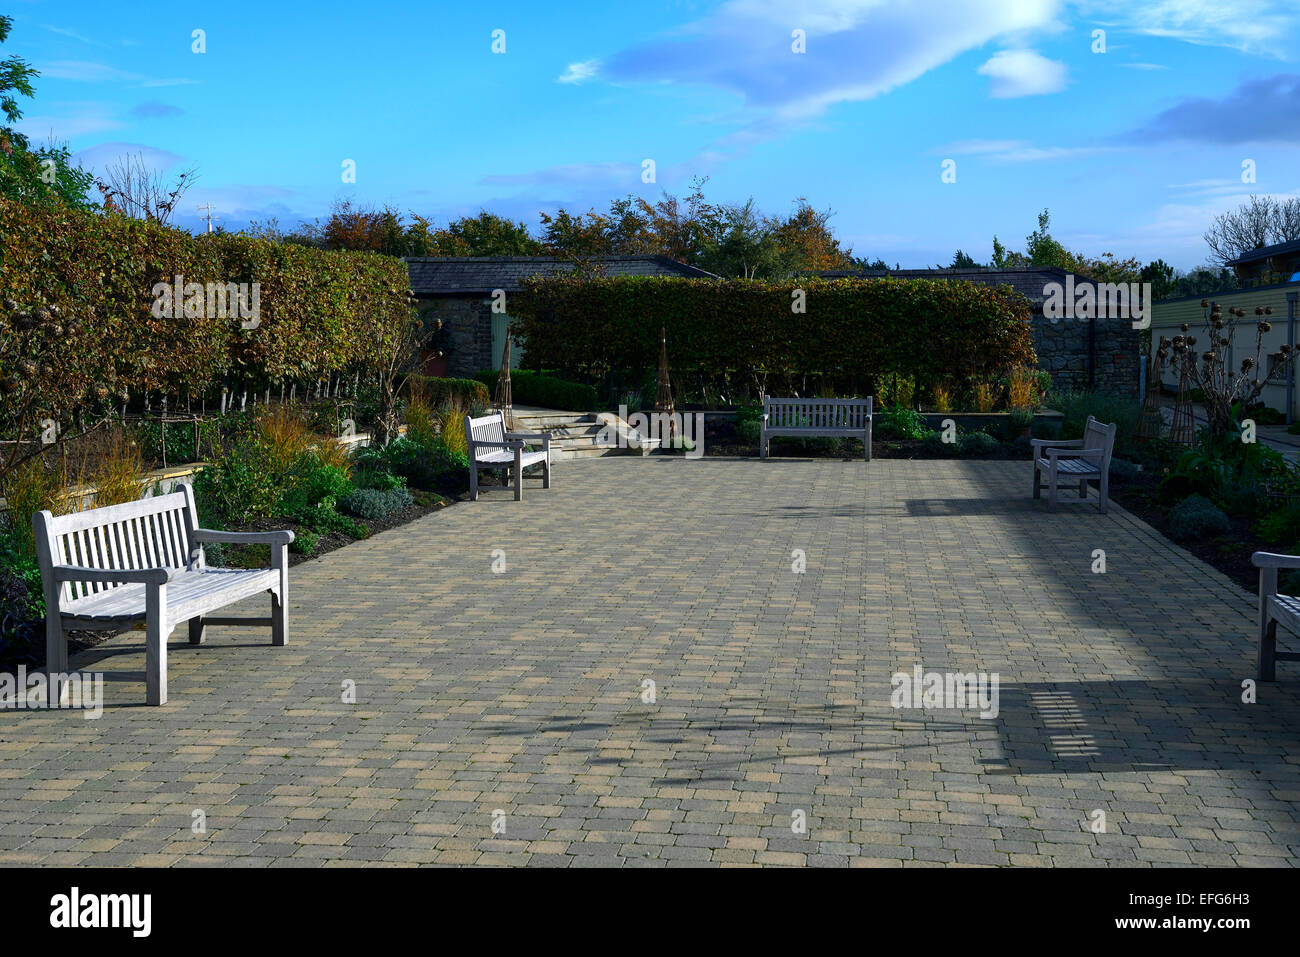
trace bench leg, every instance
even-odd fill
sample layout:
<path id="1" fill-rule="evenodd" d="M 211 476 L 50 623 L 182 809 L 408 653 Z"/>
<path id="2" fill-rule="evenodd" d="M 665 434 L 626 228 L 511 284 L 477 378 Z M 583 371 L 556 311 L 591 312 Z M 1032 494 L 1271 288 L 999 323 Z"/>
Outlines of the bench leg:
<path id="1" fill-rule="evenodd" d="M 1108 473 L 1103 473 L 1099 486 L 1099 507 L 1101 514 L 1107 514 L 1108 498 Z"/>
<path id="2" fill-rule="evenodd" d="M 188 621 L 189 641 L 190 645 L 199 645 L 205 640 L 206 634 L 206 627 L 204 621 L 203 616 L 196 616 Z"/>
<path id="3" fill-rule="evenodd" d="M 1275 670 L 1276 640 L 1277 621 L 1265 619 L 1261 620 L 1260 637 L 1260 642 L 1258 654 L 1258 680 L 1271 682 L 1276 680 Z"/>
<path id="4" fill-rule="evenodd" d="M 478 496 L 478 470 L 476 465 L 472 459 L 469 468 L 470 477 L 470 491 L 469 496 L 471 501 L 476 501 Z"/>
<path id="5" fill-rule="evenodd" d="M 1079 499 L 1086 499 L 1088 491 L 1088 480 L 1085 479 L 1079 483 Z"/>
<path id="6" fill-rule="evenodd" d="M 1048 478 L 1049 490 L 1048 502 L 1050 510 L 1055 510 L 1057 505 L 1058 493 L 1058 476 L 1056 470 L 1050 468 Z"/>
<path id="7" fill-rule="evenodd" d="M 66 683 L 62 680 L 68 669 L 68 657 L 66 640 L 62 628 L 61 618 L 57 610 L 51 614 L 47 609 L 46 620 L 46 659 L 47 691 L 49 703 L 61 702 L 67 690 Z"/>
<path id="8" fill-rule="evenodd" d="M 517 448 L 513 451 L 515 456 L 514 463 L 514 483 L 515 501 L 522 501 L 522 450 Z"/>
<path id="9" fill-rule="evenodd" d="M 148 705 L 157 706 L 164 705 L 168 701 L 166 643 L 170 632 L 165 620 L 166 608 L 166 585 L 146 585 L 146 699 Z"/>
<path id="10" fill-rule="evenodd" d="M 543 489 L 549 489 L 551 480 L 551 464 L 549 454 L 544 462 L 543 483 Z"/>
<path id="11" fill-rule="evenodd" d="M 760 432 L 760 459 L 765 461 L 768 457 L 769 452 L 768 451 L 769 441 L 765 432 Z"/>
<path id="12" fill-rule="evenodd" d="M 870 462 L 871 460 L 872 430 L 869 424 L 864 437 L 864 445 L 865 461 Z"/>
<path id="13" fill-rule="evenodd" d="M 1041 469 L 1035 464 L 1033 483 L 1033 499 L 1041 499 Z"/>
<path id="14" fill-rule="evenodd" d="M 272 646 L 284 646 L 287 642 L 287 632 L 288 552 L 287 546 L 282 545 L 274 548 L 272 568 L 278 572 L 279 581 L 277 590 L 272 592 Z"/>

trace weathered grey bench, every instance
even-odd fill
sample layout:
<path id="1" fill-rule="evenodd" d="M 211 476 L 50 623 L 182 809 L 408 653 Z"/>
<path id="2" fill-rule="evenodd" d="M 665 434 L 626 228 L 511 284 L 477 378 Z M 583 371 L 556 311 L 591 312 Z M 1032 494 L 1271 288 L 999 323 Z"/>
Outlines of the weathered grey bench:
<path id="1" fill-rule="evenodd" d="M 66 629 L 119 629 L 142 622 L 146 633 L 146 703 L 159 706 L 168 700 L 166 642 L 176 625 L 189 621 L 189 642 L 201 644 L 207 625 L 255 625 L 271 627 L 273 646 L 287 643 L 287 547 L 294 539 L 293 531 L 227 532 L 199 528 L 192 488 L 186 484 L 173 493 L 57 517 L 44 510 L 32 516 L 47 612 L 47 663 L 52 701 L 58 676 L 67 672 Z M 216 542 L 270 545 L 272 565 L 266 569 L 234 569 L 207 567 L 202 545 Z M 272 612 L 269 618 L 213 618 L 207 613 L 264 591 L 272 594 Z"/>
<path id="2" fill-rule="evenodd" d="M 862 439 L 864 446 L 864 461 L 871 461 L 873 397 L 844 399 L 784 398 L 765 396 L 760 435 L 760 457 L 765 460 L 768 456 L 771 437 L 845 437 Z"/>
<path id="3" fill-rule="evenodd" d="M 468 449 L 471 501 L 478 499 L 478 468 L 498 469 L 507 472 L 513 470 L 515 500 L 522 500 L 522 473 L 524 468 L 540 463 L 544 464 L 543 488 L 549 488 L 551 476 L 550 439 L 548 433 L 529 433 L 505 432 L 504 413 L 496 412 L 486 416 L 474 418 L 465 416 L 465 432 Z M 541 443 L 542 451 L 525 451 L 526 442 Z"/>
<path id="4" fill-rule="evenodd" d="M 1277 593 L 1279 569 L 1300 569 L 1300 556 L 1260 552 L 1252 554 L 1252 563 L 1260 569 L 1259 594 L 1259 624 L 1258 681 L 1275 681 L 1275 664 L 1277 660 L 1300 660 L 1300 652 L 1280 652 L 1276 650 L 1276 631 L 1279 623 L 1293 634 L 1300 635 L 1300 597 Z"/>
<path id="5" fill-rule="evenodd" d="M 1034 468 L 1033 498 L 1038 499 L 1042 488 L 1049 489 L 1049 508 L 1054 509 L 1058 503 L 1058 484 L 1063 481 L 1068 484 L 1078 483 L 1079 499 L 1086 499 L 1089 481 L 1099 482 L 1099 510 L 1103 514 L 1107 513 L 1109 468 L 1117 426 L 1098 422 L 1093 416 L 1089 415 L 1082 440 L 1057 440 L 1031 439 Z M 1047 477 L 1046 482 L 1042 480 L 1045 472 Z"/>

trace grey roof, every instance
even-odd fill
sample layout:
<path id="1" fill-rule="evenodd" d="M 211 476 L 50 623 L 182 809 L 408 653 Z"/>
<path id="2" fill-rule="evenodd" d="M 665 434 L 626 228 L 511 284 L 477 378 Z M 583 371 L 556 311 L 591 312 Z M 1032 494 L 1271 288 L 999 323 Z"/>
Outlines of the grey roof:
<path id="1" fill-rule="evenodd" d="M 1009 285 L 1033 304 L 1040 304 L 1045 300 L 1044 286 L 1049 283 L 1065 283 L 1066 271 L 1058 267 L 1016 267 L 1012 268 L 966 269 L 905 269 L 883 270 L 842 270 L 820 271 L 813 274 L 825 278 L 882 278 L 959 280 L 988 285 Z M 1075 284 L 1081 285 L 1092 281 L 1076 275 Z"/>
<path id="2" fill-rule="evenodd" d="M 1300 240 L 1295 240 L 1262 247 L 1250 251 L 1226 263 L 1226 265 L 1236 265 L 1258 261 L 1263 259 L 1295 252 L 1300 254 Z"/>
<path id="3" fill-rule="evenodd" d="M 524 280 L 532 276 L 557 274 L 573 271 L 574 262 L 556 257 L 536 256 L 511 257 L 406 257 L 411 286 L 414 295 L 423 297 L 478 294 L 487 295 L 498 288 L 512 293 L 519 291 Z M 604 274 L 611 276 L 658 276 L 700 278 L 718 278 L 711 273 L 661 255 L 607 257 L 598 261 Z"/>

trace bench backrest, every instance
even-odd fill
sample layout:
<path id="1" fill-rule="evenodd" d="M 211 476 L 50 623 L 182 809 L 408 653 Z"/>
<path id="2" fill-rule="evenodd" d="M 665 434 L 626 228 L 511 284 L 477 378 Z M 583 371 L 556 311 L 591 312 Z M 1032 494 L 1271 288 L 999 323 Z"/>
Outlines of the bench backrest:
<path id="1" fill-rule="evenodd" d="M 844 399 L 790 398 L 766 396 L 764 400 L 764 413 L 768 415 L 768 428 L 799 428 L 864 430 L 872 415 L 872 397 Z"/>
<path id="2" fill-rule="evenodd" d="M 472 442 L 505 442 L 504 414 L 499 412 L 476 418 L 466 415 L 465 424 L 466 439 Z M 495 451 L 502 451 L 498 447 Z"/>
<path id="3" fill-rule="evenodd" d="M 1104 473 L 1108 472 L 1111 457 L 1117 428 L 1116 424 L 1106 424 L 1098 422 L 1093 416 L 1089 416 L 1087 422 L 1083 438 L 1083 448 L 1090 450 L 1100 449 L 1104 453 L 1099 464 L 1100 470 Z"/>
<path id="4" fill-rule="evenodd" d="M 100 569 L 185 568 L 189 563 L 197 522 L 192 488 L 183 483 L 178 491 L 126 503 L 57 516 L 43 510 L 33 515 L 38 560 L 42 573 L 47 606 L 55 599 L 61 607 L 67 601 L 121 586 L 114 583 L 88 582 L 66 582 L 56 588 L 51 571 L 52 565 L 67 565 Z"/>

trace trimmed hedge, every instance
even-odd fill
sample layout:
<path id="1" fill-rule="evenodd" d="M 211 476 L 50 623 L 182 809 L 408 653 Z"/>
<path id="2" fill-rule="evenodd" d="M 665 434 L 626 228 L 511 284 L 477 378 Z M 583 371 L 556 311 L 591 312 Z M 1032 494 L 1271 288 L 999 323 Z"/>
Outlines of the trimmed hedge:
<path id="1" fill-rule="evenodd" d="M 192 235 L 184 231 L 120 215 L 80 212 L 55 204 L 23 205 L 0 200 L 0 307 L 0 342 L 0 365 L 6 366 L 0 385 L 18 408 L 26 394 L 42 395 L 42 409 L 60 417 L 103 401 L 114 406 L 131 396 L 162 392 L 175 396 L 213 394 L 223 381 L 255 390 L 279 383 L 317 383 L 332 375 L 378 374 L 398 350 L 415 319 L 408 297 L 409 279 L 403 260 L 369 252 L 329 251 L 230 234 Z M 224 317 L 208 316 L 207 296 L 194 299 L 190 316 L 181 302 L 174 318 L 155 316 L 156 284 L 172 284 L 179 275 L 185 284 L 259 284 L 258 324 L 245 329 L 243 317 L 230 305 Z M 0 416 L 0 432 L 14 425 Z"/>
<path id="2" fill-rule="evenodd" d="M 434 407 L 440 407 L 454 401 L 467 409 L 487 408 L 491 403 L 491 395 L 487 386 L 476 379 L 452 378 L 440 378 L 411 373 L 407 380 L 408 395 L 422 394 Z"/>
<path id="3" fill-rule="evenodd" d="M 780 282 L 644 277 L 586 278 L 560 275 L 530 278 L 510 300 L 515 332 L 525 340 L 528 363 L 594 379 L 612 370 L 651 369 L 657 366 L 661 326 L 666 329 L 670 363 L 675 370 L 752 387 L 764 383 L 770 390 L 801 386 L 803 377 L 816 375 L 845 394 L 870 385 L 873 378 L 894 373 L 915 378 L 921 386 L 951 377 L 960 384 L 1019 365 L 1036 365 L 1029 322 L 1030 303 L 1008 286 L 993 287 L 960 281 L 883 279 L 805 279 Z M 794 311 L 802 292 L 805 311 Z"/>
<path id="4" fill-rule="evenodd" d="M 517 403 L 564 411 L 588 412 L 598 409 L 598 393 L 594 387 L 522 369 L 514 369 L 511 373 L 511 386 L 512 400 Z M 495 370 L 485 370 L 475 373 L 475 379 L 484 384 L 491 395 L 495 395 L 499 372 Z"/>

